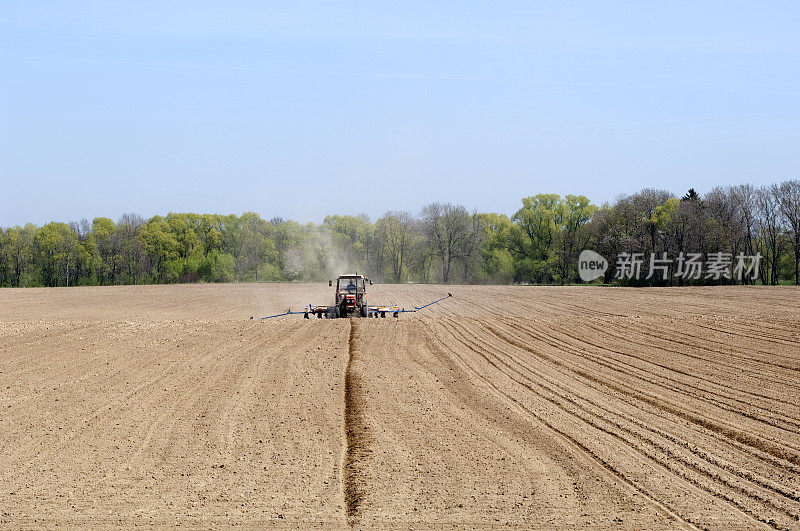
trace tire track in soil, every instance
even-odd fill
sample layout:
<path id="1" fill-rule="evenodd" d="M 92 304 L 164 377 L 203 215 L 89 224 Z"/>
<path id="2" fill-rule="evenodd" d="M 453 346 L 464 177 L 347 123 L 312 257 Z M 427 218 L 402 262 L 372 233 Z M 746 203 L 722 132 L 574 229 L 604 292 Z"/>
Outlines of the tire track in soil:
<path id="1" fill-rule="evenodd" d="M 591 411 L 584 408 L 568 396 L 556 396 L 574 405 L 588 413 L 588 417 L 577 414 L 555 400 L 546 396 L 529 385 L 517 379 L 512 373 L 524 378 L 523 374 L 496 355 L 493 356 L 500 365 L 496 365 L 480 352 L 489 353 L 489 349 L 483 348 L 474 342 L 466 328 L 462 328 L 457 332 L 457 328 L 453 328 L 450 332 L 461 341 L 466 340 L 465 345 L 475 353 L 480 355 L 494 367 L 510 377 L 514 381 L 540 397 L 550 402 L 569 414 L 581 419 L 593 427 L 615 438 L 628 445 L 635 451 L 681 478 L 712 495 L 728 502 L 738 509 L 751 517 L 775 528 L 783 528 L 772 521 L 757 515 L 730 496 L 709 489 L 694 478 L 673 469 L 673 467 L 643 449 L 632 444 L 631 440 L 609 428 L 598 424 Z M 784 513 L 791 519 L 796 520 L 797 516 L 792 512 L 787 512 L 781 507 L 777 506 L 769 500 L 753 495 L 747 491 L 725 482 L 717 475 L 708 473 L 694 463 L 687 461 L 657 442 L 644 438 L 639 434 L 620 424 L 601 416 L 597 417 L 645 443 L 662 452 L 671 458 L 681 462 L 690 469 L 701 474 L 705 474 L 714 481 L 718 481 L 744 495 L 749 496 Z M 506 372 L 500 366 L 501 364 L 512 372 Z M 559 387 L 556 382 L 548 382 L 555 387 Z M 598 405 L 588 402 L 594 406 L 604 409 Z M 653 499 L 658 499 L 658 496 L 649 496 Z M 685 519 L 691 522 L 691 517 Z"/>
<path id="2" fill-rule="evenodd" d="M 702 382 L 721 388 L 730 392 L 731 396 L 714 393 L 743 404 L 752 405 L 751 403 L 734 397 L 735 394 L 745 395 L 764 400 L 785 405 L 794 408 L 796 404 L 778 397 L 771 396 L 726 384 L 696 374 L 692 372 L 648 359 L 629 352 L 622 352 L 611 348 L 598 345 L 582 339 L 578 339 L 579 341 L 613 353 L 632 358 L 665 370 L 674 372 L 686 377 L 696 379 Z M 587 326 L 590 333 L 600 333 L 630 345 L 644 349 L 655 348 L 651 342 L 637 341 L 634 334 L 614 331 L 607 327 L 601 328 L 596 322 Z M 675 349 L 659 344 L 656 348 L 660 351 L 709 363 L 710 359 L 689 355 L 679 349 Z M 759 405 L 759 409 L 787 416 L 772 409 Z"/>
<path id="3" fill-rule="evenodd" d="M 348 357 L 344 373 L 343 450 L 341 469 L 342 490 L 348 526 L 354 527 L 358 519 L 358 515 L 365 493 L 358 472 L 359 462 L 369 451 L 369 442 L 365 433 L 364 418 L 364 399 L 359 378 L 353 367 L 357 352 L 356 343 L 360 335 L 359 328 L 355 318 L 350 318 L 350 325 L 348 341 Z"/>
<path id="4" fill-rule="evenodd" d="M 707 454 L 700 449 L 695 447 L 687 440 L 682 440 L 651 425 L 641 422 L 636 416 L 624 415 L 626 421 L 632 423 L 636 426 L 670 441 L 675 444 L 688 450 L 710 464 L 717 467 L 722 468 L 735 475 L 748 480 L 764 488 L 794 501 L 800 501 L 791 488 L 774 485 L 768 481 L 755 476 L 748 470 L 743 470 L 733 465 L 724 462 L 720 462 L 715 458 Z M 592 404 L 596 407 L 612 416 L 621 414 L 599 404 Z M 551 385 L 567 392 L 569 391 L 555 382 L 548 380 Z M 546 381 L 545 377 L 531 370 L 537 377 Z M 561 397 L 572 403 L 575 402 L 567 396 Z M 746 452 L 746 450 L 735 446 L 731 447 Z M 793 512 L 790 516 L 797 520 L 797 516 Z M 630 433 L 634 433 L 621 426 L 616 425 Z M 600 389 L 590 384 L 589 387 L 599 390 Z M 492 326 L 487 326 L 488 330 L 492 330 Z M 504 339 L 511 344 L 510 339 Z M 504 336 L 498 335 L 502 340 Z M 757 454 L 751 454 L 758 458 Z M 517 364 L 521 362 L 514 360 Z M 521 363 L 520 367 L 525 367 Z M 774 465 L 771 461 L 769 464 Z M 782 467 L 779 463 L 777 466 Z"/>
<path id="5" fill-rule="evenodd" d="M 645 381 L 666 391 L 672 391 L 712 405 L 721 409 L 773 427 L 794 434 L 800 426 L 796 419 L 786 416 L 782 413 L 753 403 L 685 383 L 675 379 L 652 372 L 612 357 L 617 366 L 603 360 L 602 356 L 597 356 L 555 336 L 539 330 L 538 334 L 545 338 L 551 346 L 560 348 L 564 352 L 590 360 L 603 367 L 639 380 Z M 585 344 L 601 352 L 609 352 L 646 363 L 718 386 L 729 389 L 732 394 L 738 391 L 736 388 L 717 383 L 705 378 L 697 377 L 687 372 L 674 369 L 666 365 L 656 363 L 652 361 L 586 340 L 562 330 L 557 332 L 580 344 Z M 773 414 L 760 416 L 749 411 L 759 409 Z M 671 383 L 666 385 L 642 374 L 651 375 L 658 379 L 666 380 Z M 523 331 L 524 327 L 508 322 L 512 329 Z M 525 330 L 524 333 L 536 338 L 537 332 Z M 738 402 L 741 406 L 730 406 L 729 401 Z M 634 372 L 617 367 L 624 366 L 631 368 Z M 487 328 L 494 329 L 488 323 Z M 792 403 L 775 399 L 779 402 Z M 756 396 L 755 392 L 749 395 Z M 613 335 L 607 331 L 607 335 Z"/>
<path id="6" fill-rule="evenodd" d="M 524 405 L 521 401 L 502 389 L 489 378 L 470 365 L 457 350 L 443 342 L 430 325 L 424 323 L 427 339 L 427 343 L 431 348 L 432 353 L 445 363 L 449 356 L 461 360 L 467 370 L 491 390 L 530 418 L 536 420 L 557 436 L 581 452 L 595 463 L 603 470 L 643 496 L 651 503 L 659 507 L 674 519 L 677 526 L 695 529 L 702 529 L 701 525 L 693 521 L 692 517 L 685 517 L 632 480 L 622 471 L 606 460 L 584 443 L 557 426 L 543 415 Z M 501 369 L 480 349 L 476 349 L 467 343 L 461 343 L 487 362 L 501 374 L 509 375 Z M 455 338 L 459 338 L 460 333 L 445 327 Z"/>
<path id="7" fill-rule="evenodd" d="M 580 376 L 621 394 L 626 395 L 718 434 L 729 439 L 748 446 L 789 462 L 793 465 L 800 466 L 800 454 L 788 450 L 778 443 L 738 429 L 730 427 L 720 422 L 705 418 L 698 414 L 683 409 L 677 406 L 663 402 L 658 397 L 643 393 L 635 392 L 626 387 L 603 379 L 579 368 L 569 367 L 563 362 L 549 355 L 537 351 L 526 345 L 517 342 L 519 347 L 544 360 L 558 366 L 564 367 Z M 506 342 L 515 344 L 513 339 L 505 337 Z M 551 345 L 558 348 L 558 342 Z"/>
<path id="8" fill-rule="evenodd" d="M 700 488 L 713 496 L 727 501 L 750 516 L 775 528 L 782 528 L 765 517 L 759 516 L 729 494 L 722 493 L 701 483 L 697 478 L 688 476 L 660 458 L 658 454 L 664 455 L 714 482 L 729 488 L 737 493 L 748 497 L 788 516 L 790 520 L 796 521 L 798 517 L 796 513 L 783 507 L 771 500 L 727 480 L 715 472 L 710 472 L 705 468 L 685 458 L 655 439 L 651 439 L 632 429 L 602 414 L 598 414 L 583 406 L 575 399 L 569 397 L 569 391 L 564 395 L 554 394 L 558 400 L 549 397 L 530 386 L 536 384 L 518 370 L 495 354 L 494 357 L 498 363 L 511 371 L 506 373 L 513 380 L 538 396 L 547 400 L 566 412 L 628 445 L 634 450 L 678 476 Z M 477 336 L 471 338 L 467 328 L 461 328 L 458 340 L 466 340 L 469 348 L 475 352 L 490 351 L 475 343 Z M 790 493 L 776 490 L 769 484 L 758 485 L 777 494 L 788 494 L 790 499 L 796 501 L 796 497 Z M 644 443 L 659 453 L 654 454 L 631 443 L 634 439 Z M 598 404 L 586 401 L 593 407 L 612 415 L 614 413 Z M 557 402 L 562 400 L 578 408 L 577 413 Z M 643 424 L 639 427 L 656 434 L 656 431 Z M 529 381 L 530 385 L 518 380 L 511 373 Z M 553 389 L 562 387 L 553 381 L 548 381 Z M 612 428 L 599 424 L 598 420 L 608 423 Z M 721 466 L 704 458 L 702 458 L 714 466 Z M 627 436 L 620 434 L 616 430 L 624 431 Z M 626 420 L 638 424 L 633 418 Z M 539 374 L 537 378 L 548 379 Z M 586 415 L 580 414 L 582 410 Z"/>

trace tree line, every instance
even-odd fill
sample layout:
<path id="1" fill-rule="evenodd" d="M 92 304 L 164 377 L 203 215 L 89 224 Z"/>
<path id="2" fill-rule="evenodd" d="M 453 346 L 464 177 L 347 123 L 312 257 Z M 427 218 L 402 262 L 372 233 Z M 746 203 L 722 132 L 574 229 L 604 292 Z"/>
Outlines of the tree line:
<path id="1" fill-rule="evenodd" d="M 173 213 L 148 219 L 129 213 L 115 221 L 103 217 L 71 223 L 51 222 L 40 227 L 32 224 L 0 229 L 0 287 L 99 285 L 196 282 L 320 281 L 354 270 L 382 282 L 505 283 L 558 284 L 578 282 L 578 254 L 584 249 L 594 249 L 611 262 L 603 280 L 631 284 L 683 284 L 684 280 L 673 275 L 659 280 L 616 280 L 615 258 L 622 253 L 676 257 L 684 253 L 698 253 L 706 258 L 713 252 L 762 256 L 757 278 L 742 281 L 775 284 L 790 281 L 800 285 L 800 180 L 791 180 L 770 186 L 756 187 L 749 185 L 718 187 L 701 196 L 692 189 L 680 197 L 664 190 L 646 189 L 597 207 L 581 195 L 541 194 L 523 198 L 521 207 L 512 215 L 470 211 L 462 205 L 431 203 L 416 214 L 392 210 L 373 222 L 366 216 L 329 215 L 321 224 L 303 224 L 279 218 L 267 220 L 252 212 L 236 215 Z M 698 279 L 688 283 L 738 282 L 724 277 L 716 280 Z"/>

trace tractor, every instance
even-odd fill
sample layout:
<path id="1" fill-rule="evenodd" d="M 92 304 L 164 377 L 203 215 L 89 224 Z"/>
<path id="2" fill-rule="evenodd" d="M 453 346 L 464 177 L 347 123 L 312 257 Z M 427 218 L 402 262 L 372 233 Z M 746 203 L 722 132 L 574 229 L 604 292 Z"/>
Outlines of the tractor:
<path id="1" fill-rule="evenodd" d="M 366 289 L 366 283 L 373 284 L 366 276 L 357 274 L 346 274 L 339 276 L 336 281 L 335 304 L 324 309 L 328 318 L 345 318 L 351 315 L 362 317 L 368 317 L 370 309 L 367 304 Z M 329 287 L 333 287 L 333 281 L 329 279 Z"/>

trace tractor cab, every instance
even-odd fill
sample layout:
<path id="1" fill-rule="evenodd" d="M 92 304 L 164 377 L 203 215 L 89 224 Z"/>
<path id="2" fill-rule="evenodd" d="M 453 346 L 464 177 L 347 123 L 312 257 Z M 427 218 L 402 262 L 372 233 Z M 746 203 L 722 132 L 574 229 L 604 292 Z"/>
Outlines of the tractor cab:
<path id="1" fill-rule="evenodd" d="M 366 316 L 367 312 L 366 301 L 366 285 L 369 281 L 365 275 L 354 274 L 340 275 L 336 281 L 335 304 L 341 316 L 358 312 Z M 331 287 L 333 281 L 329 281 Z"/>
<path id="2" fill-rule="evenodd" d="M 349 294 L 364 293 L 365 291 L 365 277 L 361 275 L 354 276 L 340 276 L 337 280 L 337 291 L 341 292 L 345 292 Z"/>

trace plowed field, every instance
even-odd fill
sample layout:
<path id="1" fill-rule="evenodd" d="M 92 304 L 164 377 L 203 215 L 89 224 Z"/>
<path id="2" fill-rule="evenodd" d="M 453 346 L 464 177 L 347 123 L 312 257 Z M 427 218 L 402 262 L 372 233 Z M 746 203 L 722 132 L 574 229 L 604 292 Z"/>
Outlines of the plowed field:
<path id="1" fill-rule="evenodd" d="M 412 307 L 453 292 L 453 298 L 401 318 L 317 320 L 293 316 L 261 321 L 249 319 L 313 302 L 327 303 L 332 294 L 326 284 L 246 285 L 242 284 L 0 290 L 0 526 L 257 525 L 343 527 L 434 525 L 549 527 L 587 526 L 798 529 L 800 516 L 800 290 L 789 288 L 671 288 L 371 286 L 370 302 Z"/>

